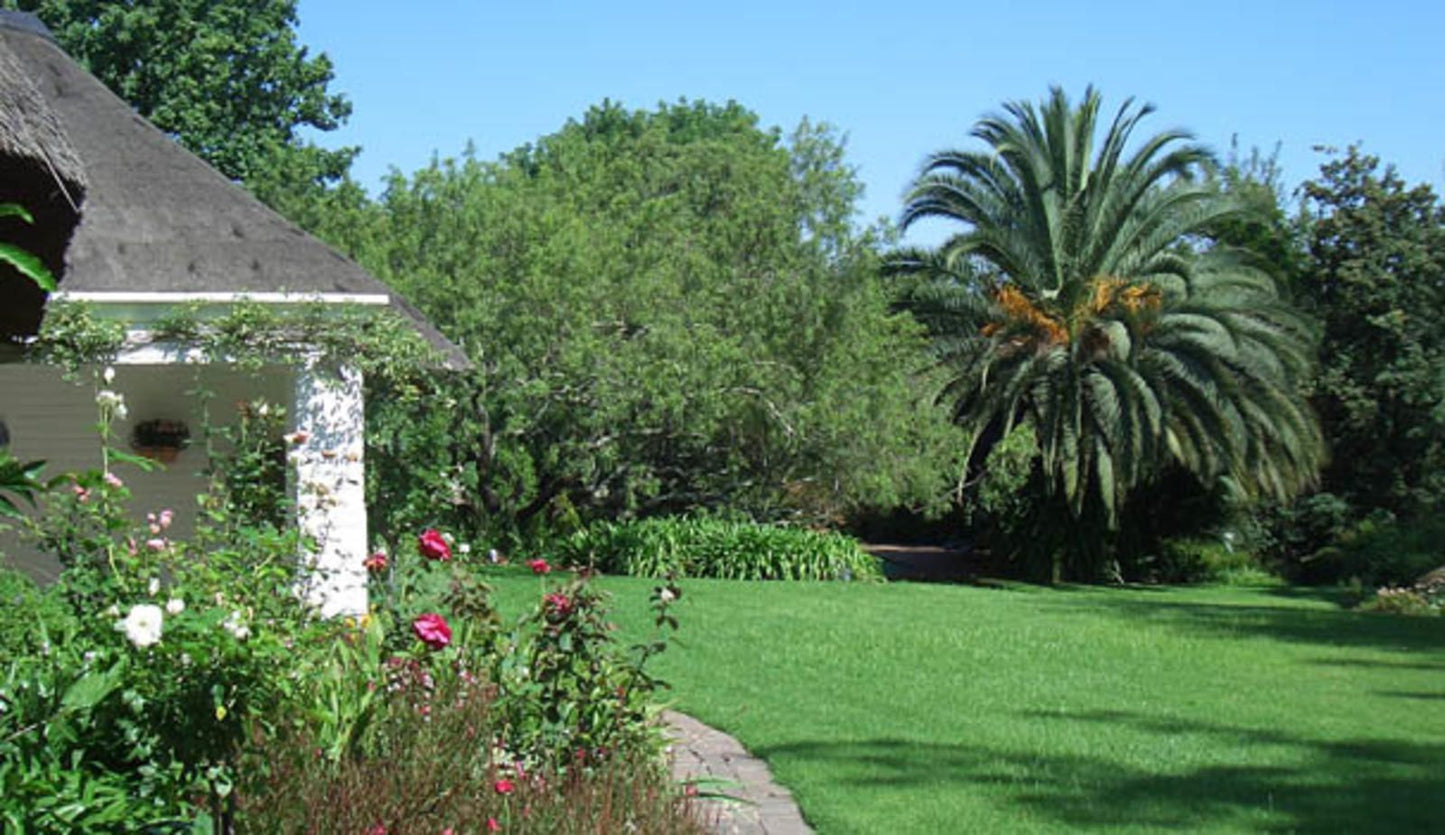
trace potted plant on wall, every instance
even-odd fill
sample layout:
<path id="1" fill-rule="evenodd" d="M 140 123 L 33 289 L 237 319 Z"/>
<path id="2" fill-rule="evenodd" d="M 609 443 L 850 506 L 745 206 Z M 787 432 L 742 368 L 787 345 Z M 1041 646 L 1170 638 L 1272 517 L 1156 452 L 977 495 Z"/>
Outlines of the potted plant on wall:
<path id="1" fill-rule="evenodd" d="M 183 421 L 167 419 L 152 419 L 137 424 L 132 432 L 131 446 L 139 454 L 149 459 L 165 463 L 173 462 L 181 450 L 189 444 L 190 430 Z"/>

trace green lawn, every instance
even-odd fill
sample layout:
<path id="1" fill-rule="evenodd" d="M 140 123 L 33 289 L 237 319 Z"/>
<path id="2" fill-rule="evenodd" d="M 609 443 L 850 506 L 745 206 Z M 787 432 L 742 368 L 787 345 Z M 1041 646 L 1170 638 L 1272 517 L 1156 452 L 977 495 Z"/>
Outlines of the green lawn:
<path id="1" fill-rule="evenodd" d="M 779 781 L 792 789 L 809 821 L 822 833 L 945 832 L 1156 832 L 1167 829 L 1221 832 L 1445 832 L 1445 621 L 1343 612 L 1322 596 L 1282 589 L 986 589 L 940 585 L 783 584 L 685 580 L 680 639 L 655 667 L 674 686 L 677 707 L 731 733 L 769 761 Z M 616 618 L 629 634 L 643 634 L 647 581 L 610 577 L 599 582 L 616 595 Z M 539 588 L 537 579 L 506 572 L 493 577 L 506 608 L 516 608 Z"/>

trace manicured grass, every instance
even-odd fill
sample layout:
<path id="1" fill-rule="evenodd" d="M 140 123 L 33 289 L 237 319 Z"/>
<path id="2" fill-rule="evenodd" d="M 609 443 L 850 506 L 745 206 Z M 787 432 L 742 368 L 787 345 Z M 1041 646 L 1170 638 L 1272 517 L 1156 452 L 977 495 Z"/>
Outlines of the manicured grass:
<path id="1" fill-rule="evenodd" d="M 1445 619 L 1388 617 L 1341 611 L 1323 595 L 1280 589 L 986 589 L 939 585 L 792 584 L 691 580 L 684 583 L 680 638 L 654 668 L 674 685 L 677 707 L 735 735 L 770 762 L 778 779 L 793 790 L 808 820 L 822 833 L 937 832 L 1380 832 L 1440 832 L 1445 788 Z M 599 582 L 615 594 L 615 618 L 629 635 L 647 635 L 646 580 L 607 577 Z M 493 577 L 505 606 L 514 611 L 538 591 L 537 579 L 503 572 Z"/>

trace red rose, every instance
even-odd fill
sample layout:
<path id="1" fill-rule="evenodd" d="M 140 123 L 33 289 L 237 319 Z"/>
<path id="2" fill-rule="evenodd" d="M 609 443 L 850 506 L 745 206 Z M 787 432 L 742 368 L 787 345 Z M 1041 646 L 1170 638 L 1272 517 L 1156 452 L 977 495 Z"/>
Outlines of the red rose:
<path id="1" fill-rule="evenodd" d="M 433 650 L 440 650 L 451 643 L 452 633 L 448 624 L 440 614 L 428 613 L 418 616 L 413 623 L 413 630 L 417 637 Z"/>
<path id="2" fill-rule="evenodd" d="M 497 832 L 501 831 L 501 824 L 493 817 L 489 817 L 486 824 L 489 832 Z"/>
<path id="3" fill-rule="evenodd" d="M 445 562 L 450 560 L 452 556 L 451 548 L 441 533 L 434 529 L 427 529 L 419 536 L 419 549 L 422 555 L 429 559 Z"/>
<path id="4" fill-rule="evenodd" d="M 540 575 L 549 573 L 552 569 L 545 559 L 539 558 L 529 561 L 528 564 L 532 573 Z"/>
<path id="5" fill-rule="evenodd" d="M 382 552 L 376 552 L 367 557 L 363 563 L 364 567 L 369 571 L 376 573 L 384 572 L 388 567 L 389 563 L 387 555 Z"/>
<path id="6" fill-rule="evenodd" d="M 494 784 L 494 788 L 497 793 L 505 795 L 512 793 L 515 789 L 515 784 L 510 780 L 506 778 L 500 778 Z"/>
<path id="7" fill-rule="evenodd" d="M 574 606 L 573 601 L 564 594 L 558 593 L 551 593 L 544 596 L 544 601 L 550 615 L 553 615 L 559 618 L 564 618 L 572 613 Z"/>

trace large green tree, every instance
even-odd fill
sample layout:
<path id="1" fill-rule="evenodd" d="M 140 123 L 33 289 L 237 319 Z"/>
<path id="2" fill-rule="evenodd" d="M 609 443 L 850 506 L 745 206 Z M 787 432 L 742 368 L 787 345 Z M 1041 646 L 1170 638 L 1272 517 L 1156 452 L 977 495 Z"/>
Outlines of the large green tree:
<path id="1" fill-rule="evenodd" d="M 1391 167 L 1381 168 L 1379 160 L 1353 147 L 1323 165 L 1319 177 L 1303 185 L 1308 211 L 1308 254 L 1299 292 L 1325 325 L 1315 397 L 1334 453 L 1325 475 L 1325 489 L 1348 500 L 1360 513 L 1378 509 L 1408 518 L 1437 513 L 1445 496 L 1445 308 L 1445 209 L 1429 185 L 1408 186 Z"/>
<path id="2" fill-rule="evenodd" d="M 62 47 L 141 114 L 231 178 L 253 184 L 265 198 L 307 184 L 332 182 L 346 175 L 355 149 L 325 150 L 304 139 L 303 129 L 333 130 L 350 115 L 351 106 L 344 96 L 327 91 L 334 72 L 326 55 L 311 57 L 295 38 L 297 0 L 2 0 L 3 7 L 35 12 L 50 29 Z M 273 175 L 277 168 L 285 172 L 285 181 Z"/>
<path id="3" fill-rule="evenodd" d="M 973 133 L 985 150 L 946 150 L 931 156 L 907 197 L 904 228 L 924 218 L 941 218 L 963 226 L 935 249 L 901 254 L 896 266 L 916 277 L 907 301 L 933 333 L 936 355 L 952 374 L 945 394 L 974 443 L 984 445 L 1026 423 L 1036 439 L 1037 475 L 1043 496 L 1059 504 L 1049 525 L 1072 532 L 1058 544 L 1052 572 L 1092 578 L 1106 555 L 1093 545 L 1106 541 L 1131 493 L 1172 470 L 1186 470 L 1207 487 L 1222 483 L 1240 495 L 1292 496 L 1314 480 L 1323 455 L 1320 431 L 1299 387 L 1312 372 L 1314 343 L 1309 323 L 1278 295 L 1273 277 L 1250 255 L 1222 246 L 1202 247 L 1196 237 L 1244 209 L 1204 177 L 1211 155 L 1179 130 L 1135 138 L 1135 128 L 1153 109 L 1125 102 L 1099 136 L 1100 96 L 1091 87 L 1076 108 L 1058 88 L 1038 106 L 1022 101 L 978 123 Z"/>
<path id="4" fill-rule="evenodd" d="M 951 426 L 923 393 L 925 342 L 910 317 L 892 314 L 877 275 L 876 239 L 851 227 L 859 187 L 831 130 L 807 124 L 790 137 L 759 127 L 756 116 L 736 104 L 681 103 L 643 112 L 604 103 L 545 138 L 494 161 L 440 161 L 408 177 L 394 176 L 377 207 L 322 217 L 322 231 L 408 297 L 474 358 L 477 368 L 431 415 L 397 415 L 370 461 L 411 465 L 423 455 L 437 455 L 413 470 L 460 489 L 445 489 L 479 526 L 524 527 L 546 521 L 727 507 L 761 516 L 837 521 L 859 508 L 923 502 L 944 494 Z M 439 447 L 421 438 L 424 423 L 447 442 Z"/>

